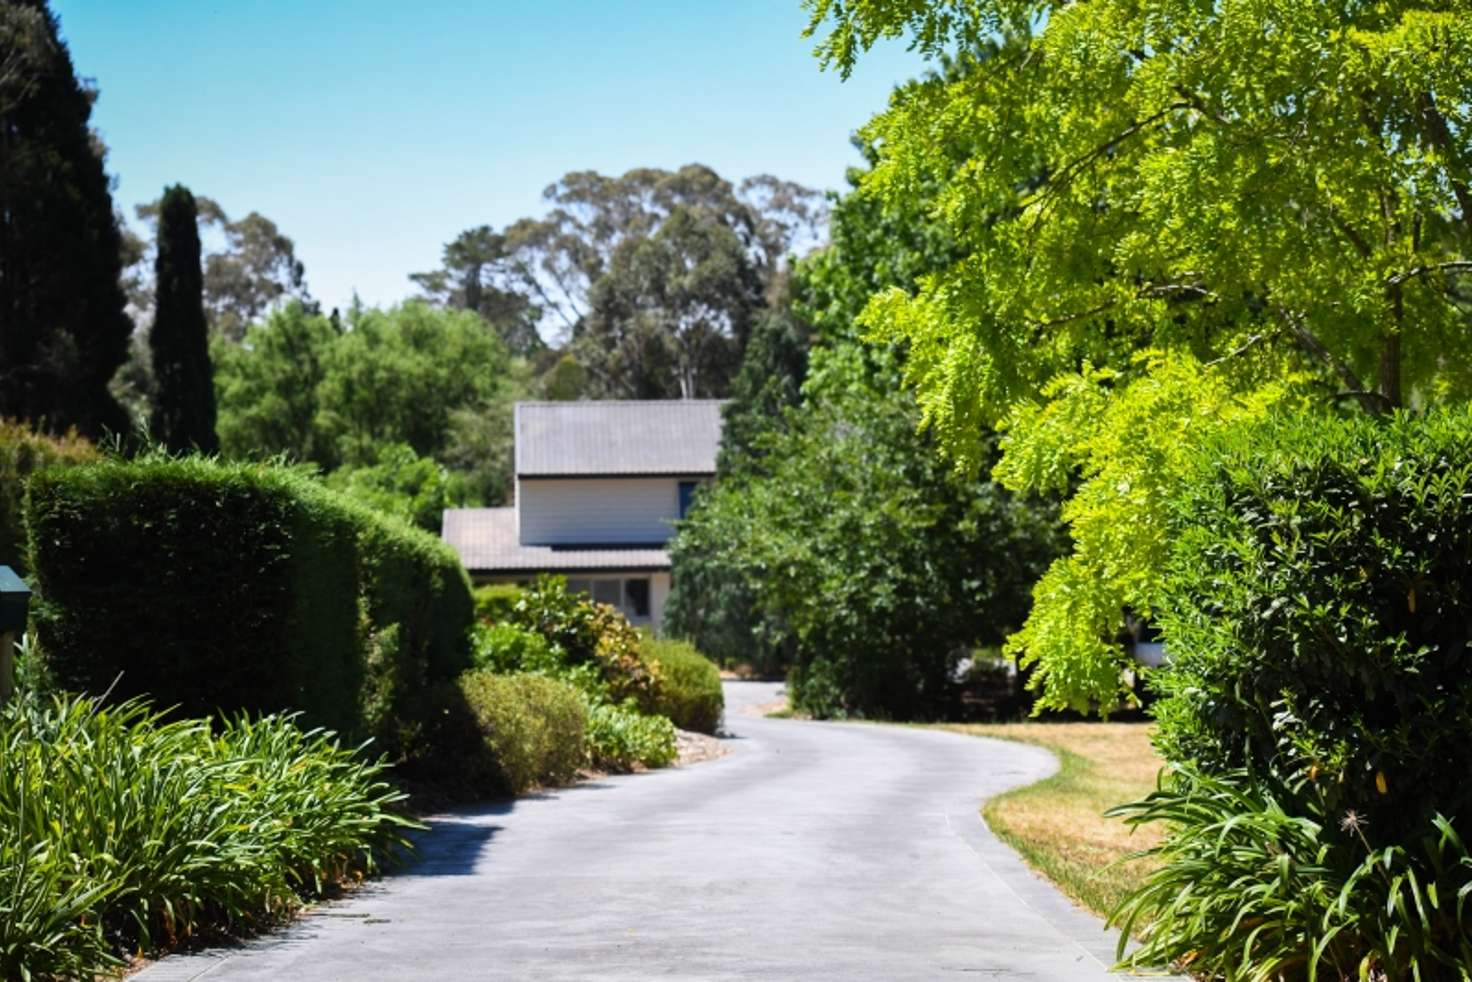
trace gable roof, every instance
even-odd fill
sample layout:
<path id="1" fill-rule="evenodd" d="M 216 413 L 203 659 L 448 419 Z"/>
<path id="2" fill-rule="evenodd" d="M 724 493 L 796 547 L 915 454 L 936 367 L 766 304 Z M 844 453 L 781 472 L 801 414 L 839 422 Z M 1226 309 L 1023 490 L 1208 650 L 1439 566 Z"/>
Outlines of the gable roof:
<path id="1" fill-rule="evenodd" d="M 629 571 L 667 571 L 671 565 L 667 551 L 658 547 L 572 547 L 526 546 L 520 544 L 515 507 L 485 508 L 446 509 L 443 514 L 443 539 L 457 551 L 463 565 L 471 572 L 483 573 Z"/>
<path id="2" fill-rule="evenodd" d="M 533 477 L 637 475 L 713 475 L 721 434 L 721 400 L 648 400 L 638 401 L 527 402 L 515 404 L 515 445 L 517 477 Z"/>

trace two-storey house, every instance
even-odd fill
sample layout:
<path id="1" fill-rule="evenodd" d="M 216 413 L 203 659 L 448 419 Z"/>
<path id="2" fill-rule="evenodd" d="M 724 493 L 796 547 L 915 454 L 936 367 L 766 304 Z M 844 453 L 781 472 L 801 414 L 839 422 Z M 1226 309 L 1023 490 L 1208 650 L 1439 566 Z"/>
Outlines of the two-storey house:
<path id="1" fill-rule="evenodd" d="M 721 401 L 710 400 L 519 402 L 515 408 L 515 503 L 513 507 L 445 510 L 442 535 L 455 549 L 475 582 L 527 582 L 542 572 L 565 575 L 570 587 L 621 609 L 634 623 L 659 627 L 671 583 L 669 556 L 665 548 L 675 521 L 685 515 L 697 487 L 713 479 L 721 432 Z"/>

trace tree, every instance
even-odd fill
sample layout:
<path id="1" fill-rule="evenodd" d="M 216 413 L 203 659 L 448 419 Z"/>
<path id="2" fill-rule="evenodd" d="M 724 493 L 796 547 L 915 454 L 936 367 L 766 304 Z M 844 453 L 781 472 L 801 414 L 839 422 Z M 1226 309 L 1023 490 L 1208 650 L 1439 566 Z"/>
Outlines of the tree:
<path id="1" fill-rule="evenodd" d="M 154 321 L 149 337 L 155 386 L 151 434 L 172 452 L 196 451 L 215 454 L 220 446 L 215 430 L 216 414 L 213 374 L 208 349 L 208 331 L 202 300 L 203 281 L 195 199 L 185 187 L 178 185 L 165 189 L 159 215 L 158 245 L 155 269 L 156 295 Z"/>
<path id="2" fill-rule="evenodd" d="M 717 462 L 718 479 L 728 477 L 756 464 L 761 459 L 760 436 L 781 423 L 785 410 L 800 406 L 802 385 L 806 377 L 809 345 L 804 325 L 792 313 L 764 311 L 758 315 L 738 373 L 731 389 L 731 400 L 722 410 L 723 421 L 721 446 Z"/>
<path id="3" fill-rule="evenodd" d="M 326 484 L 379 511 L 393 515 L 435 534 L 440 534 L 444 509 L 461 505 L 456 481 L 444 466 L 431 459 L 420 457 L 407 444 L 395 443 L 378 448 L 376 461 L 364 466 L 340 468 L 327 476 Z"/>
<path id="4" fill-rule="evenodd" d="M 329 468 L 336 464 L 333 442 L 319 417 L 322 383 L 326 375 L 329 356 L 340 335 L 328 319 L 307 309 L 301 302 L 293 302 L 250 328 L 239 346 L 217 337 L 212 345 L 221 447 L 225 456 L 239 459 L 280 453 L 299 461 L 313 461 Z"/>
<path id="5" fill-rule="evenodd" d="M 333 441 L 336 460 L 353 465 L 372 464 L 383 444 L 406 443 L 420 456 L 436 458 L 447 447 L 451 413 L 458 408 L 486 409 L 503 393 L 510 362 L 505 349 L 473 313 L 437 310 L 424 303 L 412 301 L 386 311 L 366 310 L 349 319 L 349 327 L 330 350 L 319 390 L 322 427 Z"/>
<path id="6" fill-rule="evenodd" d="M 204 256 L 204 302 L 212 332 L 234 342 L 242 340 L 248 327 L 267 313 L 294 299 L 312 307 L 302 263 L 296 258 L 293 240 L 282 234 L 274 222 L 254 210 L 238 221 L 232 221 L 217 201 L 203 196 L 196 196 L 198 219 L 205 227 L 215 229 L 223 239 L 223 248 Z M 146 314 L 152 295 L 147 275 L 150 243 L 133 234 L 125 233 L 124 256 L 131 303 L 140 321 Z M 136 217 L 150 225 L 158 224 L 162 200 L 137 205 Z"/>
<path id="7" fill-rule="evenodd" d="M 0 9 L 0 161 L 0 415 L 39 421 L 58 433 L 73 425 L 90 436 L 127 430 L 126 415 L 107 389 L 109 380 L 126 357 L 132 326 L 119 283 L 121 242 L 103 164 L 104 150 L 88 124 L 96 93 L 79 83 L 55 18 L 41 0 L 12 0 Z"/>
<path id="8" fill-rule="evenodd" d="M 786 307 L 760 312 L 725 414 L 717 477 L 760 479 L 771 465 L 765 458 L 793 422 L 804 417 L 803 392 L 811 344 L 820 349 L 854 346 L 859 340 L 855 322 L 871 294 L 891 285 L 911 289 L 922 274 L 943 268 L 951 259 L 951 246 L 939 223 L 930 217 L 935 189 L 928 185 L 892 207 L 854 193 L 830 196 L 829 242 L 800 260 L 792 271 Z M 756 594 L 742 556 L 731 544 L 739 540 L 734 530 L 722 528 L 718 516 L 709 523 L 693 525 L 676 539 L 672 554 L 675 576 L 667 620 L 672 630 L 692 637 L 704 652 L 729 662 L 752 660 L 767 671 L 781 667 L 793 658 L 793 642 L 778 613 L 765 607 Z M 882 398 L 883 385 L 872 379 L 851 394 L 854 399 Z M 871 162 L 878 157 L 873 147 L 858 141 L 857 147 Z M 864 172 L 856 167 L 847 174 L 851 185 L 858 186 Z M 890 383 L 898 352 L 886 354 Z M 734 509 L 728 519 L 741 519 Z"/>
<path id="9" fill-rule="evenodd" d="M 1411 2 L 1340 6 L 1293 0 L 1186 8 L 1163 3 L 878 2 L 852 5 L 809 0 L 821 58 L 843 72 L 879 37 L 906 35 L 929 56 L 1005 38 L 966 75 L 908 83 L 864 132 L 880 150 L 862 194 L 895 207 L 918 185 L 939 182 L 936 212 L 961 255 L 911 294 L 889 289 L 870 300 L 863 321 L 875 335 L 908 344 L 907 377 L 916 387 L 926 420 L 961 467 L 981 467 L 991 423 L 1008 430 L 999 473 L 1014 489 L 1076 488 L 1066 512 L 1075 546 L 1039 583 L 1032 618 L 1009 648 L 1036 666 L 1045 706 L 1110 707 L 1122 697 L 1128 659 L 1112 641 L 1127 610 L 1146 617 L 1157 603 L 1166 532 L 1162 492 L 1178 462 L 1177 445 L 1226 420 L 1288 403 L 1333 413 L 1350 407 L 1371 413 L 1466 397 L 1472 390 L 1466 287 L 1472 218 L 1472 157 L 1466 108 L 1472 87 L 1472 30 L 1462 12 Z"/>
<path id="10" fill-rule="evenodd" d="M 474 313 L 440 310 L 418 300 L 385 311 L 355 305 L 340 323 L 293 303 L 250 329 L 241 345 L 215 339 L 222 446 L 227 456 L 242 457 L 281 454 L 324 469 L 399 468 L 393 447 L 403 444 L 417 457 L 449 469 L 457 498 L 500 503 L 509 489 L 511 461 L 511 404 L 529 385 L 527 364 L 513 359 Z"/>
<path id="11" fill-rule="evenodd" d="M 431 301 L 453 308 L 473 311 L 481 315 L 514 354 L 531 357 L 546 347 L 536 327 L 541 313 L 524 293 L 499 285 L 516 282 L 511 271 L 513 261 L 504 236 L 486 225 L 463 232 L 444 248 L 442 268 L 433 272 L 411 274 L 411 278 Z"/>
<path id="12" fill-rule="evenodd" d="M 943 717 L 955 711 L 959 691 L 953 680 L 958 661 L 977 645 L 996 644 L 1026 615 L 1028 588 L 1051 554 L 1052 524 L 1049 512 L 1016 500 L 991 481 L 959 475 L 942 461 L 930 441 L 916 436 L 917 411 L 912 396 L 898 388 L 892 356 L 845 343 L 815 350 L 802 408 L 788 413 L 787 425 L 766 435 L 760 466 L 715 484 L 682 525 L 672 550 L 678 595 L 670 599 L 675 622 L 705 601 L 685 591 L 682 571 L 696 554 L 718 568 L 735 571 L 752 600 L 765 646 L 791 652 L 794 704 L 820 715 L 856 714 L 913 719 Z"/>
<path id="13" fill-rule="evenodd" d="M 429 300 L 448 307 L 477 310 L 515 353 L 531 356 L 543 349 L 542 334 L 556 338 L 587 372 L 586 392 L 596 397 L 643 398 L 723 394 L 739 364 L 752 314 L 765 304 L 775 309 L 785 304 L 789 252 L 814 245 L 826 220 L 826 206 L 818 192 L 765 174 L 747 179 L 736 187 L 709 168 L 695 163 L 673 171 L 641 167 L 613 177 L 590 171 L 568 173 L 543 193 L 551 208 L 545 216 L 518 220 L 499 232 L 486 225 L 467 230 L 446 245 L 441 268 L 410 276 Z"/>
<path id="14" fill-rule="evenodd" d="M 292 240 L 280 232 L 274 222 L 254 210 L 238 221 L 231 221 L 216 207 L 219 224 L 225 236 L 226 248 L 207 257 L 205 269 L 205 294 L 211 327 L 217 333 L 233 341 L 240 341 L 250 324 L 280 304 L 294 299 L 310 305 L 311 299 L 305 284 L 304 266 L 296 257 Z"/>
<path id="15" fill-rule="evenodd" d="M 616 398 L 708 398 L 724 395 L 740 362 L 753 315 L 763 305 L 761 280 L 738 236 L 713 213 L 679 205 L 647 237 L 624 239 L 590 292 L 588 310 L 574 334 L 573 347 L 589 374 L 595 394 Z"/>

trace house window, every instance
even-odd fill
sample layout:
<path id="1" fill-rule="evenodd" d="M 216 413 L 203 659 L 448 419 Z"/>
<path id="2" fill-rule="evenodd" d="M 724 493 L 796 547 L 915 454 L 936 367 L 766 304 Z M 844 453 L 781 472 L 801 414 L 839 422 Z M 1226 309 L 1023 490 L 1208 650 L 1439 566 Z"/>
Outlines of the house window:
<path id="1" fill-rule="evenodd" d="M 621 582 L 617 580 L 595 580 L 592 584 L 592 591 L 593 599 L 599 603 L 620 606 L 621 602 Z"/>
<path id="2" fill-rule="evenodd" d="M 567 590 L 569 594 L 591 594 L 592 590 L 592 581 L 585 579 L 569 579 L 567 582 Z"/>
<path id="3" fill-rule="evenodd" d="M 679 503 L 678 514 L 681 519 L 685 518 L 693 502 L 698 483 L 694 481 L 682 481 L 678 483 Z"/>
<path id="4" fill-rule="evenodd" d="M 646 578 L 625 580 L 624 584 L 627 612 L 634 617 L 648 617 L 650 613 L 650 581 Z"/>

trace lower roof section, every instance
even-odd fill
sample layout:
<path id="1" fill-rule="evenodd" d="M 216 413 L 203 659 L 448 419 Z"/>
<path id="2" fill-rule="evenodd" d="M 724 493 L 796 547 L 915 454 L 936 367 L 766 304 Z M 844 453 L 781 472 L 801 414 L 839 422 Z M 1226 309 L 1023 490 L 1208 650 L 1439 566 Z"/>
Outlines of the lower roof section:
<path id="1" fill-rule="evenodd" d="M 443 515 L 442 536 L 456 551 L 467 570 L 473 573 L 663 571 L 671 569 L 668 551 L 658 546 L 527 546 L 520 543 L 515 507 L 446 509 Z"/>

